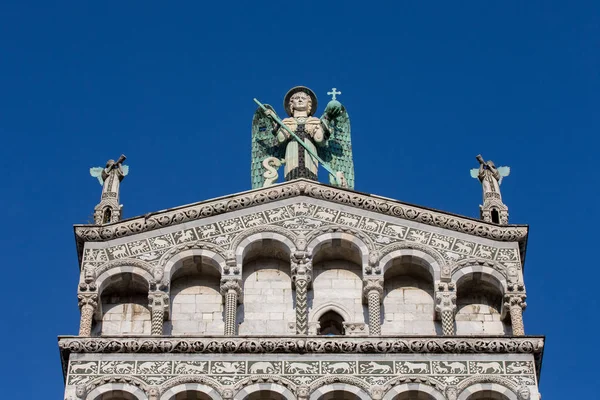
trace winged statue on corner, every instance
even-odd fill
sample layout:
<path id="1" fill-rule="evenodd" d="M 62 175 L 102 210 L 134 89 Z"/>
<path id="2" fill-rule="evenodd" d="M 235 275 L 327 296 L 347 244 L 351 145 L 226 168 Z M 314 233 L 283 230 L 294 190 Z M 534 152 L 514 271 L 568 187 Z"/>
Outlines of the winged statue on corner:
<path id="1" fill-rule="evenodd" d="M 337 93 L 335 88 L 327 94 L 334 95 L 320 118 L 314 117 L 317 107 L 317 98 L 312 90 L 303 86 L 298 86 L 289 90 L 284 99 L 284 109 L 289 116 L 281 121 L 272 106 L 255 101 L 259 106 L 255 113 L 252 124 L 252 159 L 251 172 L 253 189 L 268 186 L 277 182 L 279 167 L 284 164 L 284 177 L 286 181 L 299 178 L 318 180 L 319 163 L 330 174 L 330 185 L 354 189 L 354 171 L 352 155 L 350 121 L 346 109 L 336 98 Z"/>

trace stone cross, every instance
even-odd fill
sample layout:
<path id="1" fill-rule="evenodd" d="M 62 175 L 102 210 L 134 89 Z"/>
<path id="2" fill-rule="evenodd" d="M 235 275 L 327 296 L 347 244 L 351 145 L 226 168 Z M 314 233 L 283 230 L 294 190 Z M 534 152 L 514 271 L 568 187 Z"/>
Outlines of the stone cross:
<path id="1" fill-rule="evenodd" d="M 332 96 L 332 100 L 336 100 L 336 95 L 343 94 L 340 92 L 338 92 L 336 88 L 332 88 L 332 90 L 331 92 L 327 92 L 327 94 Z"/>

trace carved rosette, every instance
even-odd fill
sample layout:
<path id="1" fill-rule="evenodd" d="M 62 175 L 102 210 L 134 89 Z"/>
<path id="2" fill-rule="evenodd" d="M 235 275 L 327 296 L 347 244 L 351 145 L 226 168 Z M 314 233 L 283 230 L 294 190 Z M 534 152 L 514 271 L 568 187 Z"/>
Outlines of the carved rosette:
<path id="1" fill-rule="evenodd" d="M 381 334 L 381 308 L 380 306 L 383 294 L 383 278 L 370 278 L 363 280 L 363 296 L 368 305 L 369 319 L 369 334 L 377 336 Z"/>
<path id="2" fill-rule="evenodd" d="M 504 304 L 505 310 L 507 307 L 510 314 L 510 318 L 512 327 L 513 335 L 518 336 L 524 336 L 524 326 L 522 313 L 526 306 L 526 295 L 522 293 L 518 294 L 512 293 L 505 295 Z"/>
<path id="3" fill-rule="evenodd" d="M 224 297 L 225 305 L 225 320 L 224 335 L 228 336 L 232 336 L 236 334 L 236 322 L 237 306 L 238 302 L 241 302 L 242 294 L 241 281 L 238 279 L 222 279 L 220 289 L 221 293 Z"/>
<path id="4" fill-rule="evenodd" d="M 446 283 L 444 282 L 438 282 L 438 290 L 436 294 L 435 312 L 439 315 L 442 322 L 442 330 L 444 335 L 455 335 L 454 322 L 457 306 L 456 305 L 457 296 L 455 290 L 455 286 L 453 282 Z"/>
<path id="5" fill-rule="evenodd" d="M 295 289 L 296 305 L 296 334 L 307 335 L 308 333 L 308 300 L 307 296 L 308 288 L 312 279 L 312 260 L 309 252 L 303 251 L 296 251 L 291 254 L 290 259 L 291 264 L 292 280 Z"/>
<path id="6" fill-rule="evenodd" d="M 93 315 L 98 305 L 98 294 L 95 292 L 90 292 L 86 293 L 78 293 L 78 304 L 81 312 L 79 336 L 90 336 L 93 318 Z"/>
<path id="7" fill-rule="evenodd" d="M 169 304 L 169 297 L 167 293 L 157 290 L 149 293 L 149 306 L 151 310 L 151 335 L 163 335 L 163 325 L 165 318 L 165 314 L 168 310 Z"/>

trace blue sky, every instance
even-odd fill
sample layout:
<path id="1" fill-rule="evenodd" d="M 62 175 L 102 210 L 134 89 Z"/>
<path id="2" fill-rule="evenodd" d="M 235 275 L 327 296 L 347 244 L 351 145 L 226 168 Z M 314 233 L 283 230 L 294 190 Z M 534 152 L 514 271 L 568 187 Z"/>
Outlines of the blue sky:
<path id="1" fill-rule="evenodd" d="M 598 328 L 598 262 L 592 251 L 597 245 L 599 187 L 595 162 L 599 131 L 600 9 L 598 2 L 511 1 L 501 2 L 309 2 L 112 2 L 108 3 L 3 1 L 0 5 L 0 157 L 3 172 L 3 229 L 0 234 L 3 252 L 3 328 L 0 333 L 5 353 L 3 398 L 62 398 L 63 387 L 56 336 L 77 333 L 79 316 L 76 295 L 78 271 L 72 224 L 87 222 L 100 195 L 100 186 L 87 170 L 126 153 L 131 170 L 121 189 L 126 217 L 250 189 L 250 124 L 255 107 L 252 97 L 274 105 L 282 116 L 282 97 L 291 86 L 307 85 L 318 94 L 322 112 L 330 87 L 337 87 L 351 116 L 357 190 L 474 217 L 481 199 L 481 186 L 468 175 L 477 154 L 513 169 L 501 188 L 513 223 L 531 224 L 525 276 L 528 295 L 525 323 L 526 333 L 548 335 L 540 388 L 545 399 L 578 398 L 597 391 L 597 376 L 591 362 L 600 353 L 593 339 Z"/>

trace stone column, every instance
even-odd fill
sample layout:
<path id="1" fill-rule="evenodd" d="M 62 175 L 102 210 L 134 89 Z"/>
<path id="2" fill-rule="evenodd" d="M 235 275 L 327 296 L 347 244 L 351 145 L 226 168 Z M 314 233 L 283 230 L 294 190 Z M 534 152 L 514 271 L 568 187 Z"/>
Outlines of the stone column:
<path id="1" fill-rule="evenodd" d="M 525 303 L 526 295 L 524 294 L 506 294 L 505 299 L 504 306 L 509 310 L 512 328 L 513 335 L 518 336 L 524 336 L 524 327 L 522 313 L 526 306 L 526 301 Z"/>
<path id="2" fill-rule="evenodd" d="M 225 320 L 224 335 L 229 336 L 234 336 L 236 333 L 236 325 L 237 303 L 241 300 L 242 294 L 241 284 L 239 279 L 222 279 L 220 289 L 221 293 L 224 297 L 225 303 Z"/>
<path id="3" fill-rule="evenodd" d="M 93 317 L 95 311 L 98 305 L 98 294 L 94 292 L 90 293 L 78 293 L 78 304 L 81 312 L 80 325 L 79 336 L 91 336 L 91 332 Z"/>
<path id="4" fill-rule="evenodd" d="M 169 305 L 169 298 L 168 294 L 159 290 L 149 292 L 149 305 L 151 312 L 151 335 L 163 335 L 163 330 L 165 317 L 165 313 L 168 309 Z"/>
<path id="5" fill-rule="evenodd" d="M 455 335 L 455 331 L 454 327 L 456 308 L 456 294 L 454 285 L 451 281 L 450 283 L 438 282 L 438 290 L 436 293 L 436 299 L 435 310 L 440 316 L 442 323 L 442 327 L 443 335 L 449 336 L 451 335 Z"/>
<path id="6" fill-rule="evenodd" d="M 379 278 L 368 278 L 363 281 L 363 296 L 367 303 L 369 316 L 369 335 L 373 336 L 377 336 L 381 334 L 381 309 L 380 305 L 382 300 L 383 292 L 383 279 Z"/>
<path id="7" fill-rule="evenodd" d="M 295 288 L 296 312 L 296 333 L 299 335 L 308 335 L 308 303 L 307 296 L 308 288 L 312 279 L 312 261 L 309 253 L 302 251 L 297 251 L 292 253 L 290 259 L 291 263 L 292 281 Z"/>

